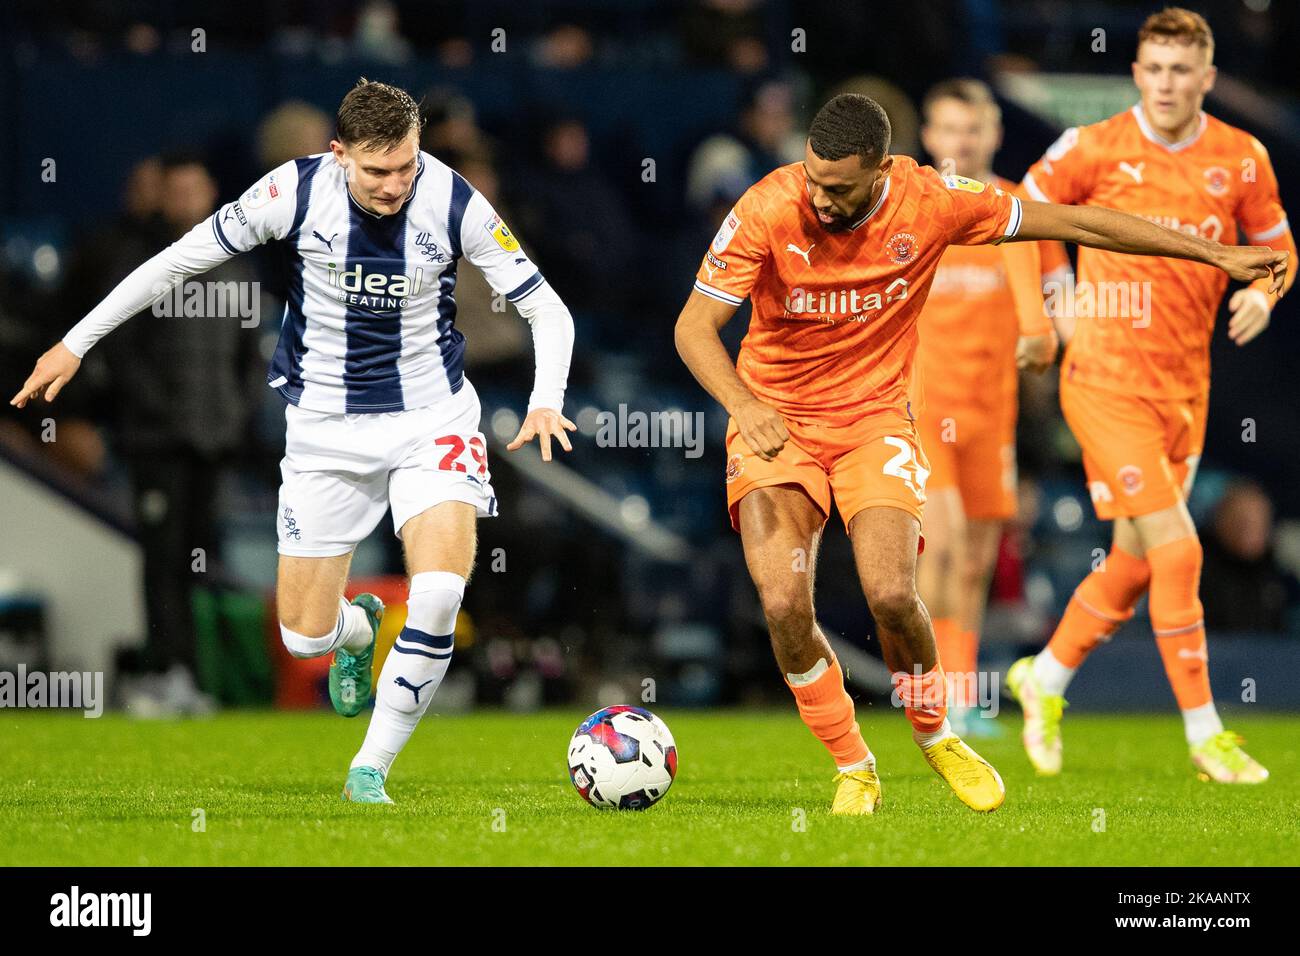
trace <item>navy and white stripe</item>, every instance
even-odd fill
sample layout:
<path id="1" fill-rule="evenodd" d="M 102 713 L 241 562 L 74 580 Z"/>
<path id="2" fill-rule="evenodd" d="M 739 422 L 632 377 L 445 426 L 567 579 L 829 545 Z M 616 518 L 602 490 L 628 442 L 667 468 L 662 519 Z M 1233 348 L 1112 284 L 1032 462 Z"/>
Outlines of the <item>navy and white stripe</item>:
<path id="1" fill-rule="evenodd" d="M 349 303 L 344 313 L 346 346 L 343 377 L 347 392 L 346 412 L 387 411 L 403 409 L 403 392 L 398 366 L 402 337 L 402 298 L 386 295 L 374 296 L 364 295 L 353 298 L 372 301 L 364 305 Z M 349 217 L 345 275 L 355 273 L 366 275 L 388 272 L 399 277 L 407 274 L 405 255 L 408 204 L 391 216 L 374 216 L 353 200 L 348 203 Z"/>
<path id="2" fill-rule="evenodd" d="M 1022 205 L 1021 201 L 1018 197 L 1012 196 L 1012 207 L 1007 226 L 1004 232 L 1004 238 L 1011 238 L 1016 236 L 1020 227 L 1022 219 Z"/>
<path id="3" fill-rule="evenodd" d="M 697 279 L 694 283 L 695 290 L 707 296 L 732 305 L 738 306 L 744 301 L 741 298 L 706 284 Z"/>
<path id="4" fill-rule="evenodd" d="M 518 302 L 541 285 L 544 281 L 542 274 L 538 271 L 510 292 L 506 293 L 507 300 L 513 303 Z"/>
<path id="5" fill-rule="evenodd" d="M 313 178 L 321 164 L 322 157 L 317 156 L 295 160 L 295 205 L 287 236 L 279 245 L 286 263 L 289 279 L 280 337 L 268 377 L 269 383 L 282 391 L 286 398 L 296 404 L 303 390 L 302 367 L 306 321 L 303 309 L 303 261 L 297 254 L 297 242 L 310 200 Z"/>
<path id="6" fill-rule="evenodd" d="M 225 236 L 220 223 L 220 219 L 214 215 L 211 219 L 215 236 L 219 244 L 232 256 L 236 255 L 239 253 Z"/>
<path id="7" fill-rule="evenodd" d="M 431 635 L 406 625 L 397 636 L 393 648 L 398 653 L 421 656 L 433 659 L 446 659 L 452 656 L 454 644 L 454 634 L 440 635 Z"/>

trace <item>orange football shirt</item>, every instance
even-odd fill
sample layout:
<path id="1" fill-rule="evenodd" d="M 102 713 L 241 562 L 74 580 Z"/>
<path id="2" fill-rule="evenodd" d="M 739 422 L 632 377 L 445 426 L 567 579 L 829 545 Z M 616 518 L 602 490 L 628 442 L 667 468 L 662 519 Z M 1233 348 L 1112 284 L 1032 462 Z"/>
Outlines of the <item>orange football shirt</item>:
<path id="1" fill-rule="evenodd" d="M 896 156 L 876 204 L 847 230 L 832 232 L 821 226 L 813 210 L 802 162 L 778 168 L 748 190 L 724 220 L 696 275 L 696 291 L 736 306 L 749 296 L 753 311 L 737 364 L 738 375 L 755 396 L 792 420 L 835 425 L 855 421 L 867 412 L 890 406 L 915 418 L 913 370 L 917 341 L 917 321 L 942 254 L 949 244 L 995 243 L 1015 234 L 1020 221 L 1020 200 L 1004 189 L 955 176 L 945 176 L 906 157 Z"/>
<path id="2" fill-rule="evenodd" d="M 976 412 L 999 420 L 1015 418 L 1018 380 L 1015 353 L 1018 337 L 1048 334 L 1053 329 L 1044 307 L 1043 282 L 1064 281 L 1070 270 L 1068 257 L 1061 243 L 1045 241 L 986 246 L 951 246 L 943 253 L 920 320 L 920 337 L 917 362 L 927 405 L 948 412 Z M 1017 185 L 997 178 L 993 184 L 1009 192 L 1018 192 Z"/>
<path id="3" fill-rule="evenodd" d="M 1203 113 L 1197 131 L 1180 143 L 1166 143 L 1150 126 L 1139 105 L 1100 123 L 1067 130 L 1026 175 L 1023 185 L 1029 196 L 1039 201 L 1112 207 L 1190 234 L 1235 245 L 1239 226 L 1249 244 L 1290 242 L 1289 227 L 1267 151 L 1253 136 Z M 1150 398 L 1183 400 L 1209 390 L 1210 343 L 1217 311 L 1229 278 L 1212 266 L 1179 259 L 1125 255 L 1083 247 L 1079 249 L 1079 287 L 1061 303 L 1074 311 L 1078 321 L 1064 361 L 1063 374 L 1072 382 Z"/>

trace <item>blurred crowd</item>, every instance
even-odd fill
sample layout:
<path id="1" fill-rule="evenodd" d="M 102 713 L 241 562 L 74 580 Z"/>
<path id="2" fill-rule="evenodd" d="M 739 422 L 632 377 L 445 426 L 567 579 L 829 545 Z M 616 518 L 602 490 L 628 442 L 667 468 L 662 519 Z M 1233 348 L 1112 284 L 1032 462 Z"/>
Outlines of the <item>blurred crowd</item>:
<path id="1" fill-rule="evenodd" d="M 575 313 L 579 337 L 571 395 L 596 395 L 611 364 L 697 408 L 704 402 L 672 352 L 670 329 L 708 239 L 737 197 L 768 170 L 802 157 L 805 123 L 817 101 L 844 90 L 864 91 L 885 105 L 894 125 L 894 151 L 921 157 L 917 102 L 939 67 L 972 73 L 1033 66 L 1013 4 L 938 2 L 880 14 L 876 4 L 764 4 L 757 0 L 552 4 L 544 14 L 497 2 L 422 4 L 380 0 L 277 3 L 253 19 L 224 4 L 199 4 L 193 17 L 162 4 L 85 5 L 57 2 L 18 6 L 9 49 L 28 56 L 50 47 L 88 62 L 113 55 L 159 56 L 191 42 L 190 23 L 206 24 L 206 41 L 370 68 L 431 55 L 447 70 L 483 69 L 494 23 L 512 23 L 505 42 L 524 42 L 533 64 L 560 72 L 631 57 L 656 67 L 722 68 L 740 81 L 740 104 L 731 127 L 703 130 L 680 156 L 660 158 L 659 177 L 679 185 L 647 192 L 638 178 L 610 171 L 627 165 L 618 144 L 594 137 L 583 102 L 556 103 L 506 126 L 483 123 L 475 99 L 452 82 L 419 91 L 427 118 L 421 146 L 459 171 L 495 206 Z M 213 580 L 249 584 L 222 560 L 223 527 L 242 504 L 273 501 L 283 440 L 282 400 L 262 384 L 283 308 L 281 262 L 261 252 L 237 258 L 204 278 L 258 284 L 261 324 L 137 316 L 89 354 L 76 384 L 60 397 L 58 442 L 41 442 L 45 408 L 0 414 L 0 445 L 12 454 L 45 460 L 70 484 L 120 500 L 143 542 L 150 639 L 130 668 L 144 675 L 171 675 L 166 694 L 198 694 L 174 675 L 194 672 L 190 549 L 204 546 Z M 761 629 L 721 504 L 689 529 L 695 555 L 688 569 L 665 575 L 551 507 L 512 470 L 493 467 L 501 498 L 515 502 L 508 516 L 485 530 L 483 553 L 531 554 L 547 539 L 548 561 L 509 577 L 481 573 L 465 602 L 479 635 L 485 699 L 508 700 L 511 693 L 551 700 L 579 679 L 577 659 L 601 665 L 656 654 L 679 661 L 680 692 L 706 699 L 743 694 L 717 677 L 763 667 Z M 138 158 L 122 185 L 117 214 L 109 221 L 72 223 L 58 280 L 38 284 L 0 262 L 0 379 L 12 393 L 40 354 L 124 276 L 276 164 L 328 148 L 334 118 L 309 102 L 290 99 L 265 113 L 241 156 L 212 143 Z M 1299 589 L 1276 555 L 1273 504 L 1260 484 L 1236 479 L 1211 504 L 1202 523 L 1206 551 L 1203 598 L 1212 631 L 1294 632 Z M 1065 519 L 1043 507 L 1039 481 L 1077 475 L 1077 460 L 1049 376 L 1024 383 L 1021 406 L 1022 514 L 1003 542 L 994 603 L 1027 608 L 1026 568 L 1051 548 L 1041 540 Z M 456 285 L 457 323 L 468 339 L 468 375 L 524 396 L 533 370 L 527 325 L 493 310 L 491 289 L 469 268 Z M 1256 29 L 1250 4 L 1232 3 L 1215 22 L 1224 58 L 1257 56 L 1279 35 Z M 795 68 L 790 57 L 791 29 L 832 27 L 836 43 Z M 401 568 L 396 542 L 384 533 L 388 571 Z M 608 460 L 576 456 L 575 467 L 606 468 Z M 1072 46 L 1057 44 L 1061 66 L 1077 56 Z M 1033 627 L 1039 640 L 1051 624 L 1040 615 Z M 727 332 L 733 347 L 743 331 L 743 319 Z M 645 456 L 627 470 L 647 472 Z"/>
<path id="2" fill-rule="evenodd" d="M 244 6 L 213 0 L 134 0 L 128 3 L 86 3 L 81 0 L 12 0 L 8 26 L 19 45 L 60 49 L 86 62 L 123 50 L 138 56 L 192 49 L 196 26 L 212 46 L 335 62 L 351 58 L 398 66 L 429 55 L 441 66 L 459 70 L 480 65 L 491 54 L 483 39 L 502 29 L 507 42 L 524 43 L 532 63 L 561 71 L 607 63 L 714 69 L 753 76 L 790 66 L 798 52 L 790 43 L 793 29 L 817 40 L 803 69 L 822 79 L 852 75 L 868 63 L 916 98 L 934 78 L 934 63 L 957 75 L 1042 64 L 1061 70 L 1094 71 L 1098 24 L 1129 37 L 1154 4 L 1112 0 L 1081 4 L 1065 0 L 929 0 L 910 4 L 873 0 L 558 0 L 524 4 L 511 0 L 282 0 L 261 6 L 254 17 Z M 1215 25 L 1221 69 L 1296 91 L 1298 80 L 1286 56 L 1300 36 L 1300 9 L 1277 0 L 1204 0 L 1195 6 Z"/>

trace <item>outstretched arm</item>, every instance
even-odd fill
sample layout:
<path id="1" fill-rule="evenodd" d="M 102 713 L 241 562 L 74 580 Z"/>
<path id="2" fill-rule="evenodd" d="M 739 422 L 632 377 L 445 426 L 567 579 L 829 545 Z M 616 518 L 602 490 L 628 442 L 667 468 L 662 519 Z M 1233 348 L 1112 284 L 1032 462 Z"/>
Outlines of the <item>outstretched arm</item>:
<path id="1" fill-rule="evenodd" d="M 298 172 L 296 163 L 291 161 L 272 171 L 235 202 L 224 205 L 167 248 L 142 264 L 123 280 L 58 343 L 41 356 L 31 374 L 9 403 L 20 408 L 42 395 L 51 403 L 66 383 L 75 375 L 86 352 L 118 325 L 162 299 L 180 281 L 202 273 L 272 238 L 285 238 L 294 215 Z"/>
<path id="2" fill-rule="evenodd" d="M 1270 277 L 1268 292 L 1273 293 L 1283 289 L 1288 267 L 1288 252 L 1265 247 L 1229 246 L 1173 230 L 1117 210 L 1091 206 L 1069 206 L 1038 202 L 1024 202 L 1022 206 L 1022 217 L 1017 233 L 1006 241 L 1054 239 L 1114 252 L 1186 259 L 1214 266 L 1235 279 L 1247 282 Z"/>
<path id="3" fill-rule="evenodd" d="M 10 403 L 19 408 L 43 394 L 47 402 L 52 402 L 63 387 L 76 373 L 86 352 L 97 342 L 131 316 L 143 311 L 168 294 L 177 283 L 191 276 L 204 272 L 230 259 L 233 255 L 220 245 L 213 235 L 210 219 L 202 222 L 181 239 L 145 262 L 119 283 L 97 306 L 39 359 L 34 369 Z"/>

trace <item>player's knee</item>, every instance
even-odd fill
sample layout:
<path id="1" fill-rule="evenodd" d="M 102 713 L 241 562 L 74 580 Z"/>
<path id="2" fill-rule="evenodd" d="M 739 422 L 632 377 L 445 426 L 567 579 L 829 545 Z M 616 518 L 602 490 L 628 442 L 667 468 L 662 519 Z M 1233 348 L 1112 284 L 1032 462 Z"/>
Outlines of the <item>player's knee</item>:
<path id="1" fill-rule="evenodd" d="M 890 579 L 883 579 L 864 582 L 864 590 L 870 611 L 877 624 L 890 630 L 903 630 L 910 617 L 916 613 L 918 606 L 918 601 L 914 585 L 911 581 L 905 581 Z"/>
<path id="2" fill-rule="evenodd" d="M 801 634 L 811 630 L 813 622 L 813 609 L 810 595 L 803 589 L 787 586 L 782 587 L 771 587 L 760 590 L 760 599 L 765 617 L 774 636 Z"/>
<path id="3" fill-rule="evenodd" d="M 1152 577 L 1175 578 L 1199 578 L 1203 563 L 1203 548 L 1198 536 L 1194 533 L 1148 549 L 1146 557 Z"/>
<path id="4" fill-rule="evenodd" d="M 335 601 L 322 608 L 315 609 L 305 608 L 292 608 L 280 607 L 279 612 L 279 621 L 282 627 L 299 634 L 315 637 L 325 635 L 336 625 L 339 608 L 339 603 Z"/>
<path id="5" fill-rule="evenodd" d="M 407 603 L 407 624 L 426 631 L 436 627 L 438 622 L 445 622 L 447 618 L 456 614 L 462 601 L 462 593 L 444 588 L 422 590 L 412 590 Z"/>
<path id="6" fill-rule="evenodd" d="M 452 633 L 463 597 L 466 582 L 462 576 L 450 572 L 433 571 L 419 573 L 412 576 L 407 604 L 407 626 L 429 634 L 441 634 Z"/>

